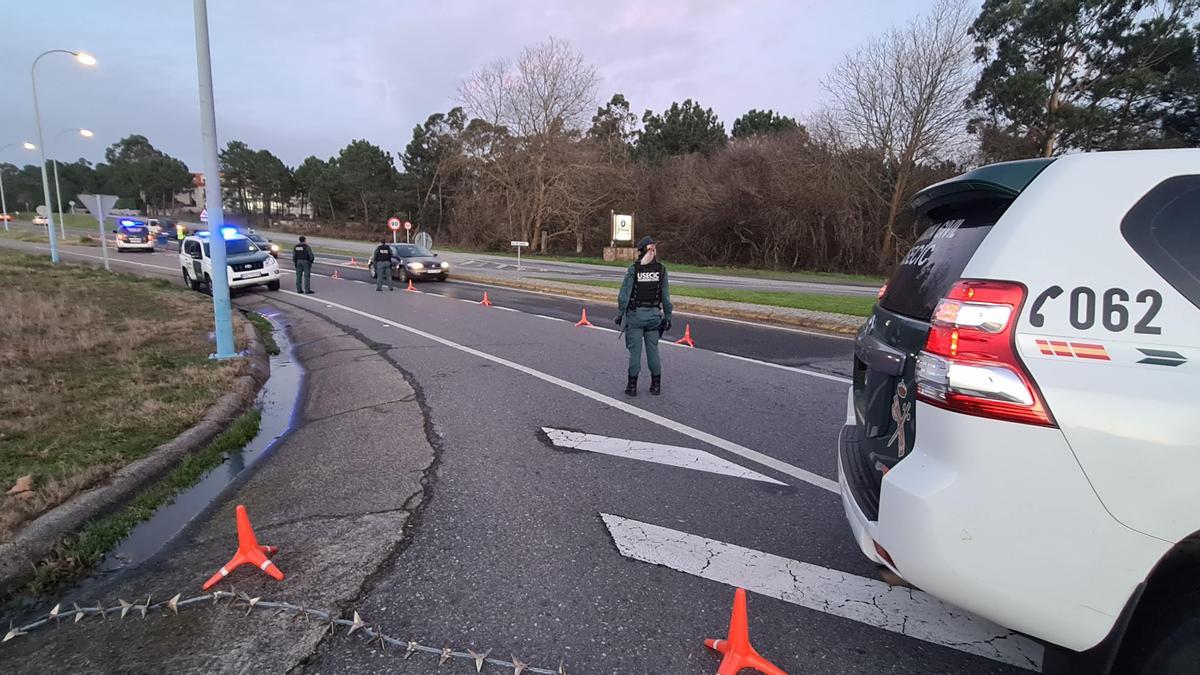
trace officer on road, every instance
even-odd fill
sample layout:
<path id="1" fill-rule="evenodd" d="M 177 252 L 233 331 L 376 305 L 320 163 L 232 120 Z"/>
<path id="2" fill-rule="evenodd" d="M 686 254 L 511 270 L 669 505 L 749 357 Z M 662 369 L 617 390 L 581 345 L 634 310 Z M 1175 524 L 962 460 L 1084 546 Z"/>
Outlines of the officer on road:
<path id="1" fill-rule="evenodd" d="M 670 329 L 673 308 L 670 298 L 668 278 L 665 266 L 657 260 L 655 242 L 648 236 L 638 242 L 639 260 L 629 267 L 623 281 L 618 298 L 619 313 L 615 320 L 618 326 L 624 324 L 625 342 L 629 353 L 627 395 L 636 397 L 638 376 L 641 368 L 641 356 L 644 343 L 646 354 L 646 362 L 651 375 L 650 393 L 658 396 L 661 392 L 661 362 L 658 347 L 659 340 L 664 332 Z"/>
<path id="2" fill-rule="evenodd" d="M 373 267 L 376 284 L 376 291 L 381 291 L 384 283 L 388 286 L 390 292 L 395 290 L 392 284 L 391 268 L 392 264 L 392 251 L 386 240 L 381 240 L 380 245 L 376 247 L 372 253 L 370 263 Z"/>
<path id="3" fill-rule="evenodd" d="M 315 257 L 311 248 L 306 242 L 306 237 L 302 235 L 293 250 L 293 261 L 296 279 L 296 292 L 303 294 L 313 294 L 311 287 L 311 270 Z"/>

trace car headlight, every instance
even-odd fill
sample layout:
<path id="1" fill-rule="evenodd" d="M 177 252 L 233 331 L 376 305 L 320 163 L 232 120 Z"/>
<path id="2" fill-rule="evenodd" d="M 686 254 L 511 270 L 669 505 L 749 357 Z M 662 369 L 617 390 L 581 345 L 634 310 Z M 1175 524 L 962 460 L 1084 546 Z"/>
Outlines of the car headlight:
<path id="1" fill-rule="evenodd" d="M 265 260 L 265 267 L 273 267 L 278 265 L 277 261 L 272 257 L 268 256 Z"/>
<path id="2" fill-rule="evenodd" d="M 281 249 L 280 248 L 277 244 L 271 244 L 269 249 L 273 252 L 277 252 Z"/>
<path id="3" fill-rule="evenodd" d="M 424 267 L 423 263 L 418 262 L 414 262 L 409 264 L 409 268 L 417 270 L 424 269 Z"/>
<path id="4" fill-rule="evenodd" d="M 443 270 L 447 270 L 450 266 L 448 262 L 444 261 L 440 263 L 440 265 Z"/>

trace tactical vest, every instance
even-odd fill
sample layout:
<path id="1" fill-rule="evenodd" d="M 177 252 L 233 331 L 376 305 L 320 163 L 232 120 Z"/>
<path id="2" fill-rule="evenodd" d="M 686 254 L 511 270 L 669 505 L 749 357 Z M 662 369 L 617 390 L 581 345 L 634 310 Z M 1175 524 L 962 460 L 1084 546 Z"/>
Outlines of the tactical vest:
<path id="1" fill-rule="evenodd" d="M 385 245 L 381 245 L 376 248 L 374 254 L 374 258 L 375 262 L 390 262 L 392 259 L 392 253 L 391 248 Z"/>
<path id="2" fill-rule="evenodd" d="M 662 300 L 662 283 L 665 273 L 663 265 L 656 260 L 647 265 L 634 264 L 635 279 L 630 304 L 633 308 L 648 307 L 660 307 Z"/>

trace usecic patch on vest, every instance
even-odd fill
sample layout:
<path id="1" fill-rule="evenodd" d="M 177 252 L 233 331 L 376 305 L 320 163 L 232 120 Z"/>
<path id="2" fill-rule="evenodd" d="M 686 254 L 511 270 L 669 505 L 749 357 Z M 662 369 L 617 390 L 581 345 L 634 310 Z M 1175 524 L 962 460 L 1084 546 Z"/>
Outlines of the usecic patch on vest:
<path id="1" fill-rule="evenodd" d="M 637 282 L 656 282 L 660 281 L 660 272 L 639 272 L 637 275 Z"/>

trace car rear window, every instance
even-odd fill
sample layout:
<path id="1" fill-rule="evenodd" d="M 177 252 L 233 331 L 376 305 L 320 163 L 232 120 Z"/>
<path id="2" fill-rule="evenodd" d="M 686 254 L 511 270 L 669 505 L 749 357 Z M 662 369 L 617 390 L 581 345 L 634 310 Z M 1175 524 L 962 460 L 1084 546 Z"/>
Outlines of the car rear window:
<path id="1" fill-rule="evenodd" d="M 959 201 L 933 209 L 918 216 L 918 228 L 923 228 L 923 233 L 901 261 L 889 281 L 884 295 L 880 301 L 882 307 L 895 313 L 928 321 L 939 301 L 960 277 L 968 262 L 1012 200 L 989 195 Z"/>
<path id="2" fill-rule="evenodd" d="M 148 231 L 146 227 L 123 227 L 124 232 L 134 235 L 145 235 Z"/>
<path id="3" fill-rule="evenodd" d="M 1126 215 L 1122 222 L 1121 230 L 1127 242 L 1156 272 L 1195 305 L 1200 308 L 1200 174 L 1173 177 L 1161 183 L 1147 193 Z"/>

